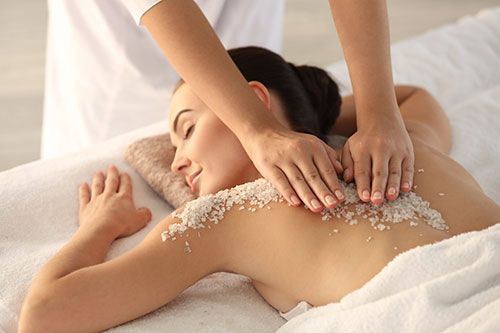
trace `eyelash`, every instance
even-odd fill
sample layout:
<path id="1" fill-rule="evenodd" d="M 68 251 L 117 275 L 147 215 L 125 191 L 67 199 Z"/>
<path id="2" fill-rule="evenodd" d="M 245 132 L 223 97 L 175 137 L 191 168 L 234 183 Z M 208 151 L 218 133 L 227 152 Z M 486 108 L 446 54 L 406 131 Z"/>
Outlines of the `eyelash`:
<path id="1" fill-rule="evenodd" d="M 184 140 L 188 138 L 188 137 L 192 132 L 193 127 L 194 129 L 194 125 L 193 125 L 189 127 L 186 133 L 183 138 Z"/>

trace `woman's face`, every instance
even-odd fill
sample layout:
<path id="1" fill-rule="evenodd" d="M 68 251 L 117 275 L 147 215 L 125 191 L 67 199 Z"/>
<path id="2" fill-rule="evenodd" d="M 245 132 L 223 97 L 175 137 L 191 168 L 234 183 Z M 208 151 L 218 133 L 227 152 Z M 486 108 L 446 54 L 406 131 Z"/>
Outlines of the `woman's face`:
<path id="1" fill-rule="evenodd" d="M 190 185 L 190 177 L 199 173 L 194 179 L 192 190 L 198 196 L 212 193 L 241 184 L 255 180 L 262 176 L 254 166 L 240 142 L 230 129 L 194 94 L 189 85 L 184 83 L 176 91 L 172 97 L 169 112 L 170 136 L 173 146 L 176 147 L 175 156 L 171 166 L 172 171 L 180 174 L 186 178 L 186 182 Z"/>

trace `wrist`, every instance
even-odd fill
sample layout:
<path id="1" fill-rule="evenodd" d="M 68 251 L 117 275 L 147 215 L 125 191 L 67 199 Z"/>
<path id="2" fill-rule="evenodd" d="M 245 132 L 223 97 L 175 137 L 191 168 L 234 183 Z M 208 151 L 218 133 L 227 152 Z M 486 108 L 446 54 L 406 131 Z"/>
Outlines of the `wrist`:
<path id="1" fill-rule="evenodd" d="M 360 108 L 357 113 L 356 121 L 358 129 L 361 128 L 376 126 L 379 124 L 393 124 L 397 123 L 403 125 L 402 116 L 397 103 L 391 103 L 387 104 L 378 104 L 373 105 L 369 108 Z"/>
<path id="2" fill-rule="evenodd" d="M 268 133 L 272 133 L 281 128 L 281 124 L 274 119 L 269 119 L 269 121 L 248 122 L 241 124 L 239 128 L 235 134 L 242 143 L 246 138 L 253 138 L 256 136 L 267 135 Z"/>
<path id="3" fill-rule="evenodd" d="M 116 228 L 109 224 L 105 226 L 97 226 L 89 227 L 91 226 L 84 227 L 80 227 L 77 232 L 79 238 L 88 240 L 92 240 L 103 244 L 108 243 L 110 244 L 118 237 L 120 233 Z"/>

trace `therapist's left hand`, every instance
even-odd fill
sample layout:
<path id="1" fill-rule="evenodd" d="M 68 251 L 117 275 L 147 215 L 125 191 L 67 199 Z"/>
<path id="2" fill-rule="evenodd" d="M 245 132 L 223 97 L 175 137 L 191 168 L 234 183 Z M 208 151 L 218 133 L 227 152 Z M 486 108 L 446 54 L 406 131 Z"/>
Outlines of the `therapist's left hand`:
<path id="1" fill-rule="evenodd" d="M 341 160 L 344 168 L 344 180 L 348 182 L 355 181 L 359 198 L 365 202 L 371 202 L 377 205 L 382 204 L 385 198 L 391 201 L 395 200 L 401 191 L 409 192 L 412 186 L 414 171 L 414 154 L 413 145 L 401 117 L 378 114 L 376 121 L 367 122 L 367 126 L 361 127 L 348 139 L 344 146 Z"/>

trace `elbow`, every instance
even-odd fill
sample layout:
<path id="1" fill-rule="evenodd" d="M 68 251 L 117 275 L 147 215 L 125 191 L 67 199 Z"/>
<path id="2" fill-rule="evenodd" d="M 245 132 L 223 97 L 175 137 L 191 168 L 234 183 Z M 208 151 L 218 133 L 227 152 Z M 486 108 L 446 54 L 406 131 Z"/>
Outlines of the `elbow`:
<path id="1" fill-rule="evenodd" d="M 50 313 L 46 298 L 40 297 L 36 297 L 32 295 L 28 295 L 23 304 L 20 313 L 18 325 L 18 333 L 50 332 L 57 332 L 57 328 L 53 325 L 57 323 L 57 318 L 54 318 L 54 315 Z"/>
<path id="2" fill-rule="evenodd" d="M 18 327 L 18 333 L 33 333 L 41 330 L 40 324 L 44 325 L 39 322 L 39 318 L 43 318 L 43 315 L 38 314 L 41 307 L 37 302 L 30 300 L 32 299 L 27 298 L 23 304 L 21 310 L 19 318 Z"/>

